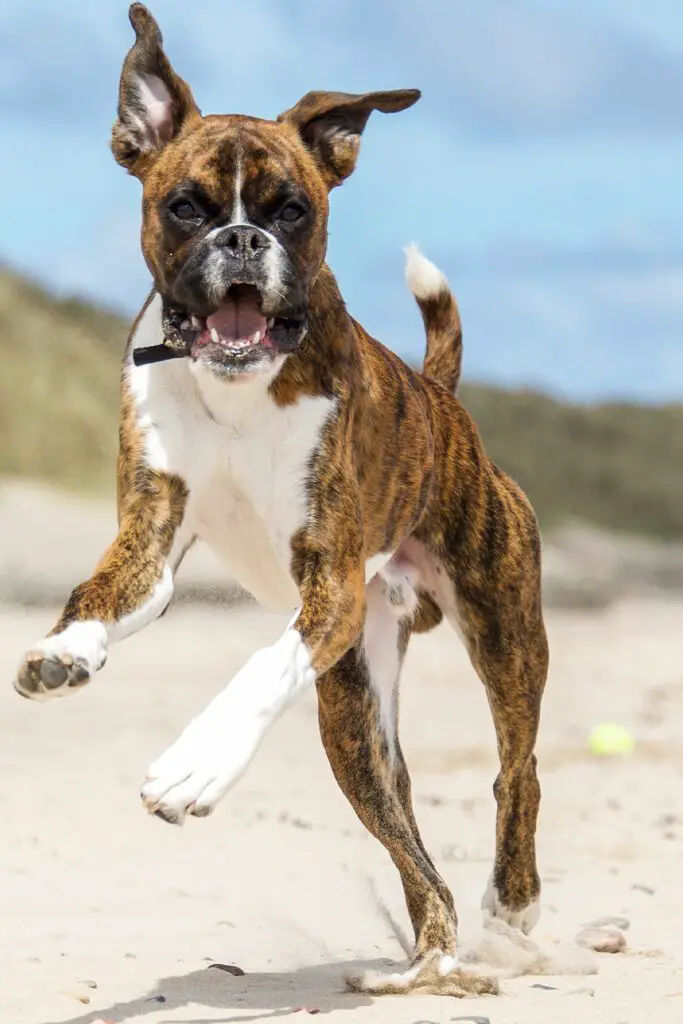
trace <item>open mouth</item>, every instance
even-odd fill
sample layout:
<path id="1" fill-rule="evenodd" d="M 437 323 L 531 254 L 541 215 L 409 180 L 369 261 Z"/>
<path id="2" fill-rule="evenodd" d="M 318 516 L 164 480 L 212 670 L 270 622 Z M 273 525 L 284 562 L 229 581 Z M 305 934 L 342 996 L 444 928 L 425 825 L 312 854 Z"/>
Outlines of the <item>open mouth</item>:
<path id="1" fill-rule="evenodd" d="M 305 319 L 303 313 L 289 316 L 269 317 L 263 312 L 261 292 L 255 286 L 239 284 L 231 287 L 217 309 L 206 316 L 197 315 L 188 310 L 164 303 L 163 328 L 166 342 L 171 348 L 182 352 L 191 358 L 231 367 L 237 371 L 254 363 L 273 359 L 276 355 L 289 353 L 296 349 L 305 329 Z"/>

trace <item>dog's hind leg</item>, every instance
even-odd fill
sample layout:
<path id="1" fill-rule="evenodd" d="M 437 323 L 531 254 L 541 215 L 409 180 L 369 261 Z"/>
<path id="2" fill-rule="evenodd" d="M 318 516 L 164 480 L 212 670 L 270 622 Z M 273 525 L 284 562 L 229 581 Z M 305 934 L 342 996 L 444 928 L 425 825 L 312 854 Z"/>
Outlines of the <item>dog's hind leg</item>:
<path id="1" fill-rule="evenodd" d="M 475 991 L 491 991 L 492 981 L 463 973 L 457 966 L 456 953 L 457 919 L 451 894 L 423 845 L 413 813 L 408 771 L 400 747 L 397 728 L 398 684 L 400 670 L 410 633 L 415 599 L 406 603 L 404 590 L 378 575 L 368 584 L 366 621 L 362 638 L 317 684 L 321 735 L 335 777 L 363 824 L 386 848 L 399 871 L 416 939 L 414 959 L 406 970 L 388 974 L 370 972 L 347 980 L 351 988 L 376 994 L 414 990 L 457 995 Z"/>
<path id="2" fill-rule="evenodd" d="M 484 683 L 496 730 L 500 770 L 493 789 L 497 803 L 496 848 L 494 867 L 481 907 L 486 911 L 528 934 L 540 916 L 540 882 L 536 861 L 535 840 L 540 794 L 534 751 L 548 666 L 548 648 L 541 607 L 540 546 L 535 518 L 525 499 L 509 479 L 496 470 L 488 500 L 470 514 L 468 534 L 439 560 L 449 577 L 450 599 L 444 600 L 442 583 L 440 607 L 464 638 L 473 666 Z"/>

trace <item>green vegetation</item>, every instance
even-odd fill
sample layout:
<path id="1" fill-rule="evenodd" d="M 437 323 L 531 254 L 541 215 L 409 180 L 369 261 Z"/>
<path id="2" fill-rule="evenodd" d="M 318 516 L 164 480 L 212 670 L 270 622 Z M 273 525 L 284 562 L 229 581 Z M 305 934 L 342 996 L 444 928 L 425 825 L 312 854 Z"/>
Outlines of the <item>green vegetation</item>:
<path id="1" fill-rule="evenodd" d="M 543 527 L 555 526 L 567 519 L 580 520 L 608 528 L 670 539 L 683 537 L 683 406 L 651 406 L 610 403 L 592 406 L 570 405 L 530 391 L 511 392 L 483 386 L 463 385 L 461 399 L 478 424 L 490 454 L 529 493 Z"/>
<path id="2" fill-rule="evenodd" d="M 610 404 L 589 407 L 567 404 L 530 391 L 513 392 L 470 384 L 462 386 L 462 400 L 477 422 L 492 457 L 527 489 L 545 528 L 573 518 L 610 528 L 668 538 L 683 537 L 683 406 L 653 407 Z M 13 272 L 0 269 L 0 437 L 0 475 L 34 477 L 79 490 L 97 491 L 113 486 L 116 444 L 119 366 L 128 326 L 118 317 L 78 301 L 60 301 Z"/>
<path id="3" fill-rule="evenodd" d="M 7 270 L 0 270 L 0 475 L 34 477 L 75 489 L 96 490 L 114 486 L 117 439 L 117 414 L 120 361 L 127 335 L 123 320 L 80 302 L 56 300 L 38 286 Z"/>

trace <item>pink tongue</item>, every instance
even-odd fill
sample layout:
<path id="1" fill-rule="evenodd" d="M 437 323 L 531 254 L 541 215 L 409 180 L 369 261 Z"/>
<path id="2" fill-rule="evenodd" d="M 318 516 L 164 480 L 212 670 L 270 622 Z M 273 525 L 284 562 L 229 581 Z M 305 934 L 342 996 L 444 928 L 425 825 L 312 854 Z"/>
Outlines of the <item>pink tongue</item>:
<path id="1" fill-rule="evenodd" d="M 216 311 L 208 317 L 206 322 L 209 331 L 215 328 L 221 340 L 225 342 L 232 342 L 249 339 L 259 330 L 262 340 L 266 332 L 266 319 L 261 313 L 255 298 L 247 297 L 240 297 L 236 299 L 229 299 L 222 303 Z"/>

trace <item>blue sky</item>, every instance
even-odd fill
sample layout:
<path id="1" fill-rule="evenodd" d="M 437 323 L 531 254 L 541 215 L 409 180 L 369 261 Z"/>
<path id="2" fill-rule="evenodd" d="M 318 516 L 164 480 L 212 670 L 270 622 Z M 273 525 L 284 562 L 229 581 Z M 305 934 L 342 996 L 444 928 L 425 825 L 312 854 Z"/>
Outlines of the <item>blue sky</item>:
<path id="1" fill-rule="evenodd" d="M 374 115 L 367 127 L 356 173 L 333 197 L 329 257 L 351 310 L 368 329 L 405 357 L 419 358 L 423 345 L 421 323 L 402 281 L 402 246 L 413 240 L 446 271 L 459 298 L 465 327 L 465 373 L 469 379 L 541 388 L 580 399 L 620 397 L 651 401 L 683 398 L 683 0 L 316 0 L 149 0 L 175 67 L 190 83 L 204 112 L 243 112 L 273 118 L 309 89 L 358 90 L 419 86 L 424 99 L 401 115 Z M 120 66 L 132 38 L 126 3 L 115 0 L 24 0 L 0 8 L 0 183 L 3 199 L 0 257 L 64 292 L 90 296 L 132 314 L 144 297 L 149 278 L 138 251 L 140 186 L 116 166 L 107 150 Z"/>

